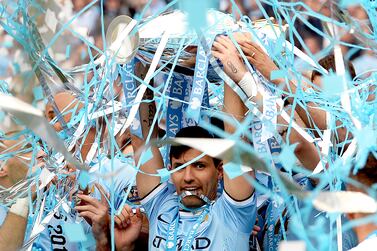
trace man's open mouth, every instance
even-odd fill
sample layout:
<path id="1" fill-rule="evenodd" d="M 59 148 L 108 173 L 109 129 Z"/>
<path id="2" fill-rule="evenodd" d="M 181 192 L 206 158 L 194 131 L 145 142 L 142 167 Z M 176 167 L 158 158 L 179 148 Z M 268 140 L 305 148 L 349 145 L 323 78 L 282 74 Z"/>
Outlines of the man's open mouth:
<path id="1" fill-rule="evenodd" d="M 190 195 L 194 195 L 198 196 L 199 195 L 199 191 L 198 188 L 183 188 L 182 191 L 183 194 L 184 192 L 186 196 Z"/>

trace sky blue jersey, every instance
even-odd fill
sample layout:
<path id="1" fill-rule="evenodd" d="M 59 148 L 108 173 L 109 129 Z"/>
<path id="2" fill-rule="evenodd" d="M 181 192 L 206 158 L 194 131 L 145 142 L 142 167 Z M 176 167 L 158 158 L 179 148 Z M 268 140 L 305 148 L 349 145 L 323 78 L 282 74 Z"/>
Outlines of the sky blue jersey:
<path id="1" fill-rule="evenodd" d="M 240 202 L 232 199 L 224 190 L 223 194 L 210 206 L 208 214 L 200 225 L 192 243 L 192 250 L 231 250 L 244 251 L 248 250 L 248 241 L 254 225 L 256 216 L 256 201 L 254 193 L 249 199 Z M 145 209 L 149 220 L 149 250 L 155 251 L 160 250 L 165 250 L 167 234 L 170 223 L 176 219 L 179 206 L 177 194 L 168 189 L 167 183 L 162 183 L 157 187 L 148 195 L 141 202 Z M 179 222 L 177 236 L 177 250 L 181 248 L 186 235 L 191 229 L 199 217 L 200 213 L 196 214 L 187 212 L 179 211 Z"/>

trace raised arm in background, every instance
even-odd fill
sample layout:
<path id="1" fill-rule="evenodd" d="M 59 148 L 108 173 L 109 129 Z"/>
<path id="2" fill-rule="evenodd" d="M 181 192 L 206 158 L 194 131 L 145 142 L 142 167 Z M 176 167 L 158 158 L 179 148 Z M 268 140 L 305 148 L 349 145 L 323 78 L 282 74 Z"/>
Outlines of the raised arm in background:
<path id="1" fill-rule="evenodd" d="M 135 135 L 131 135 L 131 139 L 134 155 L 135 163 L 138 164 L 140 160 L 141 149 L 143 148 L 147 139 L 150 130 L 152 130 L 151 139 L 157 139 L 158 133 L 158 129 L 157 122 L 152 128 L 152 124 L 156 111 L 155 104 L 153 98 L 153 92 L 149 89 L 147 89 L 142 102 L 139 108 L 140 121 L 142 128 L 143 138 L 139 138 Z M 161 181 L 159 176 L 153 176 L 145 174 L 138 172 L 136 179 L 138 191 L 140 198 L 144 197 L 154 189 Z M 147 162 L 140 166 L 140 171 L 151 174 L 157 174 L 157 170 L 164 168 L 163 160 L 160 152 L 157 147 L 152 147 L 151 150 L 153 155 L 151 159 Z M 146 74 L 147 68 L 140 63 L 135 66 L 136 74 L 139 78 L 144 79 Z"/>
<path id="2" fill-rule="evenodd" d="M 238 85 L 247 72 L 247 70 L 235 46 L 229 38 L 223 36 L 218 38 L 214 44 L 214 48 L 213 55 L 221 60 L 224 66 L 224 70 Z M 311 143 L 305 140 L 296 130 L 292 129 L 288 139 L 291 144 L 298 143 L 295 149 L 295 153 L 297 157 L 305 167 L 311 170 L 314 170 L 319 161 L 319 154 L 315 146 Z M 227 85 L 225 85 L 224 102 L 224 110 L 239 120 L 242 119 L 247 109 L 236 93 Z M 245 53 L 249 60 L 253 58 L 253 61 L 249 62 L 254 65 L 255 63 L 259 62 L 257 69 L 265 73 L 269 70 L 272 71 L 278 68 L 266 54 L 259 54 L 258 61 L 255 62 L 256 54 L 247 54 Z M 259 91 L 256 96 L 252 97 L 251 101 L 255 102 L 258 106 L 258 108 L 262 113 L 263 101 L 263 97 Z M 294 117 L 295 121 L 302 127 L 306 127 L 298 113 L 295 112 Z M 279 124 L 287 124 L 279 114 L 278 119 Z M 235 129 L 229 128 L 227 129 L 231 132 Z M 244 89 L 245 85 L 240 87 Z M 227 124 L 226 128 L 230 126 Z"/>
<path id="3" fill-rule="evenodd" d="M 0 250 L 7 250 L 11 251 L 16 250 L 20 250 L 23 244 L 26 228 L 27 222 L 28 202 L 28 198 L 24 198 L 22 202 L 17 203 L 26 203 L 26 217 L 10 212 L 9 211 L 3 223 L 0 228 Z M 18 204 L 21 206 L 23 205 Z"/>
<path id="4" fill-rule="evenodd" d="M 242 49 L 249 62 L 268 80 L 276 85 L 279 85 L 283 83 L 287 83 L 284 86 L 284 91 L 291 94 L 288 98 L 288 102 L 293 104 L 295 95 L 297 91 L 297 84 L 295 80 L 286 78 L 288 80 L 282 78 L 271 80 L 271 73 L 274 71 L 279 69 L 269 56 L 265 53 L 261 47 L 254 42 L 251 41 L 239 40 Z M 314 124 L 321 130 L 327 129 L 326 118 L 326 111 L 320 108 L 316 103 L 310 101 L 306 103 L 306 110 L 302 107 L 300 105 L 296 105 L 295 109 L 307 128 L 314 128 Z M 338 141 L 343 142 L 349 136 L 347 128 L 342 126 L 340 121 L 336 121 L 337 129 Z M 307 88 L 305 85 L 303 89 Z"/>

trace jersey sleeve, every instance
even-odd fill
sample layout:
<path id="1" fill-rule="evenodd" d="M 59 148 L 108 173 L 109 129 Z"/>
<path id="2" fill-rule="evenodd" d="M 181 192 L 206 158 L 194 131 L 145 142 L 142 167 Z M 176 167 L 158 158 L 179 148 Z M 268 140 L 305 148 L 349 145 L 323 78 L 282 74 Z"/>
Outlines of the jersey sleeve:
<path id="1" fill-rule="evenodd" d="M 141 200 L 141 203 L 150 221 L 156 219 L 158 210 L 163 204 L 163 202 L 171 192 L 169 192 L 168 186 L 166 182 L 162 183 L 157 186 L 147 195 Z"/>
<path id="2" fill-rule="evenodd" d="M 7 207 L 5 207 L 1 205 L 0 206 L 0 226 L 3 225 L 5 219 L 7 215 L 8 211 Z"/>
<path id="3" fill-rule="evenodd" d="M 225 223 L 231 228 L 235 231 L 239 231 L 245 233 L 251 233 L 255 223 L 256 215 L 256 197 L 254 192 L 248 199 L 241 201 L 237 201 L 230 197 L 224 189 L 224 191 L 217 201 L 213 204 L 213 211 L 220 219 L 224 219 Z"/>
<path id="4" fill-rule="evenodd" d="M 105 159 L 102 164 L 101 168 L 98 168 L 98 172 L 102 175 L 110 173 L 114 173 L 114 175 L 109 177 L 102 177 L 97 180 L 96 181 L 102 185 L 110 195 L 113 191 L 114 201 L 114 207 L 117 211 L 122 204 L 123 199 L 129 186 L 135 185 L 135 178 L 137 173 L 135 169 L 128 163 L 123 162 L 116 158 L 115 157 L 112 164 L 110 159 Z M 97 199 L 101 199 L 101 195 L 96 188 L 94 195 Z"/>
<path id="5" fill-rule="evenodd" d="M 122 170 L 116 178 L 113 183 L 114 195 L 114 200 L 116 209 L 118 209 L 121 205 L 124 197 L 129 187 L 130 186 L 131 186 L 131 190 L 136 183 L 135 178 L 137 173 L 136 172 L 131 166 L 126 166 L 127 169 Z"/>

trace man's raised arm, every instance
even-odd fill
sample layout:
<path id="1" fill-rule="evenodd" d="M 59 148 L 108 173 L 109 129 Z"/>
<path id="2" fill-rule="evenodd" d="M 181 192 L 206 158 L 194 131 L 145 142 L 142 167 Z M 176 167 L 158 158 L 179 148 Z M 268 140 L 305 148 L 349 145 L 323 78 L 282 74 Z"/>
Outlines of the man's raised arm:
<path id="1" fill-rule="evenodd" d="M 272 80 L 271 75 L 272 72 L 279 69 L 269 56 L 263 51 L 261 47 L 254 42 L 250 41 L 240 41 L 241 47 L 245 55 L 251 64 L 267 79 L 272 83 L 278 86 L 283 83 L 285 83 L 284 87 L 284 91 L 290 94 L 287 99 L 289 103 L 293 105 L 294 101 L 297 91 L 297 81 L 293 79 L 288 79 L 280 78 Z M 295 105 L 295 109 L 307 128 L 314 128 L 314 124 L 320 130 L 327 130 L 326 115 L 326 110 L 322 108 L 312 101 L 309 101 L 304 104 L 306 105 L 305 109 L 299 105 Z M 339 119 L 336 122 L 337 130 L 338 142 L 342 142 L 350 138 L 351 136 L 347 128 L 343 124 Z M 307 89 L 307 84 L 304 84 L 304 88 Z"/>
<path id="2" fill-rule="evenodd" d="M 213 55 L 221 60 L 224 66 L 224 70 L 236 83 L 240 82 L 247 70 L 244 64 L 240 58 L 237 50 L 230 39 L 226 37 L 220 36 L 214 44 Z M 248 199 L 252 194 L 255 188 L 242 176 L 237 177 L 231 180 L 224 171 L 224 188 L 228 195 L 234 199 L 234 200 L 241 201 Z M 242 121 L 247 110 L 243 102 L 230 86 L 226 84 L 224 86 L 224 111 L 229 114 L 238 121 Z M 225 132 L 233 133 L 236 129 L 231 125 L 225 123 Z M 243 175 L 254 175 L 253 171 Z"/>
<path id="3" fill-rule="evenodd" d="M 146 142 L 150 130 L 152 130 L 151 139 L 156 139 L 158 134 L 158 126 L 156 122 L 152 127 L 154 117 L 156 112 L 156 108 L 153 99 L 153 92 L 149 89 L 147 89 L 142 102 L 139 109 L 140 121 L 142 128 L 143 139 L 131 134 L 132 145 L 134 153 L 134 157 L 136 165 L 138 165 L 140 160 L 141 154 L 141 150 L 144 146 Z M 147 174 L 157 174 L 158 169 L 164 168 L 163 160 L 160 152 L 157 147 L 152 147 L 151 150 L 153 157 L 148 161 L 140 166 L 140 171 L 147 173 L 145 174 L 138 172 L 136 179 L 139 196 L 142 198 L 152 191 L 160 182 L 160 176 L 152 176 Z M 136 74 L 142 79 L 144 79 L 147 70 L 140 62 L 136 66 Z"/>
<path id="4" fill-rule="evenodd" d="M 12 207 L 18 212 L 12 212 L 12 208 L 7 214 L 3 223 L 0 228 L 0 250 L 20 250 L 23 244 L 26 229 L 28 212 L 28 198 L 17 199 L 16 203 Z"/>

